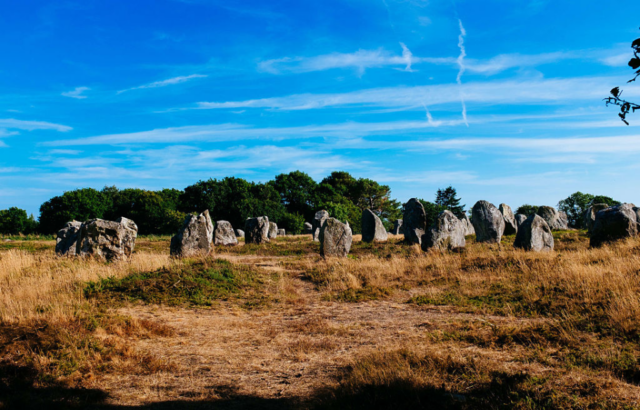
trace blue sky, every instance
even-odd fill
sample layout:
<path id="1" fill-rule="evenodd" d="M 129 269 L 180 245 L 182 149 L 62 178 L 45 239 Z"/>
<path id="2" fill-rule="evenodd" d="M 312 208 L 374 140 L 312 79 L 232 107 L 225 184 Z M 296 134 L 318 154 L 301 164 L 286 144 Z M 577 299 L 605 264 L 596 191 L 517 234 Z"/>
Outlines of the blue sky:
<path id="1" fill-rule="evenodd" d="M 437 188 L 454 185 L 468 207 L 480 199 L 517 206 L 524 203 L 553 205 L 575 191 L 609 195 L 623 201 L 639 203 L 640 115 L 632 116 L 629 128 L 617 120 L 615 107 L 605 108 L 602 100 L 613 86 L 625 84 L 633 72 L 625 65 L 631 56 L 630 42 L 640 36 L 640 2 L 513 0 L 473 1 L 405 0 L 241 1 L 221 0 L 51 1 L 24 0 L 2 4 L 0 24 L 0 210 L 15 205 L 37 214 L 42 202 L 65 191 L 85 187 L 183 188 L 201 179 L 235 176 L 263 182 L 282 172 L 302 170 L 319 180 L 336 169 L 391 185 L 393 196 L 404 201 L 414 196 L 432 200 Z M 640 86 L 625 86 L 625 97 L 640 99 Z"/>

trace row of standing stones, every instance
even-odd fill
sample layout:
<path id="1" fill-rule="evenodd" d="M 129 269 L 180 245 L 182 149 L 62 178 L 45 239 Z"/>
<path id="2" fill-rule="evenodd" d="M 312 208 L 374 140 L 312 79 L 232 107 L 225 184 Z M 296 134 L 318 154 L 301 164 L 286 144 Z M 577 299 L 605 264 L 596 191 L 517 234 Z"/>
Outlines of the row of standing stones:
<path id="1" fill-rule="evenodd" d="M 478 201 L 472 209 L 472 221 L 466 216 L 460 219 L 448 210 L 441 213 L 432 226 L 426 227 L 426 212 L 419 200 L 412 198 L 405 204 L 403 219 L 395 221 L 392 234 L 403 234 L 407 243 L 421 245 L 421 249 L 455 250 L 466 246 L 465 236 L 476 235 L 476 242 L 491 243 L 500 243 L 503 235 L 516 235 L 514 247 L 531 251 L 551 251 L 555 248 L 552 230 L 568 230 L 567 215 L 551 207 L 541 206 L 535 215 L 514 215 L 509 205 L 500 204 L 498 208 L 486 201 Z M 285 236 L 285 230 L 279 228 L 265 216 L 246 219 L 244 230 L 234 230 L 229 221 L 217 221 L 215 227 L 207 210 L 200 214 L 187 216 L 180 231 L 171 239 L 170 252 L 172 256 L 187 257 L 210 253 L 214 246 L 234 246 L 238 244 L 237 237 L 244 237 L 247 244 L 263 244 L 278 236 Z M 114 221 L 94 219 L 82 223 L 75 221 L 69 222 L 58 233 L 56 248 L 58 254 L 74 256 L 92 256 L 107 260 L 122 260 L 128 258 L 133 251 L 138 229 L 134 222 L 124 217 Z M 599 246 L 604 243 L 638 235 L 640 228 L 640 208 L 627 204 L 611 207 L 605 204 L 594 204 L 584 213 L 584 222 L 591 237 L 591 246 Z M 350 250 L 353 235 L 349 225 L 331 217 L 325 209 L 316 213 L 312 223 L 305 223 L 305 233 L 311 234 L 314 241 L 320 242 L 320 254 L 326 257 L 346 257 Z M 366 242 L 385 242 L 388 238 L 388 233 L 379 217 L 367 208 L 362 214 L 362 240 Z"/>

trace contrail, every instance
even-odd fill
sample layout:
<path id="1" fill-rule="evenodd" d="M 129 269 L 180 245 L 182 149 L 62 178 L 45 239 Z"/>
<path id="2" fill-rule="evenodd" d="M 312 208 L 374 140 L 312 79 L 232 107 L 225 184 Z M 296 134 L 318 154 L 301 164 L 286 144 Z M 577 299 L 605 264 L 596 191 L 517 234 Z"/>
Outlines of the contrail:
<path id="1" fill-rule="evenodd" d="M 388 20 L 392 30 L 403 50 L 403 57 L 407 64 L 404 71 L 411 73 L 411 77 L 414 87 L 416 87 L 415 79 L 413 74 L 414 70 L 411 69 L 412 59 L 412 54 L 408 47 L 402 42 L 400 40 L 391 16 L 391 12 L 386 0 L 382 0 L 387 12 Z M 425 110 L 427 120 L 429 124 L 437 124 L 433 119 L 429 111 L 427 106 L 421 97 L 421 104 Z"/>
<path id="2" fill-rule="evenodd" d="M 458 75 L 456 80 L 459 86 L 463 85 L 462 84 L 461 79 L 465 71 L 464 59 L 466 56 L 466 50 L 464 44 L 464 38 L 466 35 L 466 31 L 460 19 L 459 20 L 460 33 L 458 37 L 458 46 L 460 50 L 460 54 L 457 59 L 457 63 L 459 67 Z M 462 88 L 460 88 L 460 96 L 462 107 L 462 113 L 463 119 L 468 128 L 467 112 L 463 94 Z"/>

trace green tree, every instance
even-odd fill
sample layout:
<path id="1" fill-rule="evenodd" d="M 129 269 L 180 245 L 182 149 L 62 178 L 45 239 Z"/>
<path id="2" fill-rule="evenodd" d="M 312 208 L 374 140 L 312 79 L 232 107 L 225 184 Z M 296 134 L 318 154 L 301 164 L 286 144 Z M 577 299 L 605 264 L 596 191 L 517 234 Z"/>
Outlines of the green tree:
<path id="1" fill-rule="evenodd" d="M 460 205 L 461 199 L 457 198 L 457 193 L 456 189 L 451 186 L 444 189 L 438 189 L 436 196 L 435 204 L 440 206 L 447 210 L 451 211 L 455 215 L 459 218 L 463 218 L 465 215 L 465 205 Z"/>
<path id="2" fill-rule="evenodd" d="M 303 172 L 297 171 L 286 174 L 280 174 L 276 176 L 275 180 L 270 183 L 280 195 L 280 199 L 288 213 L 301 215 L 307 219 L 313 218 L 315 205 L 316 190 L 318 185 L 310 176 Z"/>
<path id="3" fill-rule="evenodd" d="M 39 229 L 41 233 L 47 234 L 51 234 L 56 232 L 64 226 L 66 222 L 74 220 L 83 221 L 94 218 L 103 218 L 105 214 L 111 207 L 111 201 L 107 194 L 92 188 L 86 188 L 65 192 L 63 195 L 54 197 L 42 204 L 40 208 Z"/>
<path id="4" fill-rule="evenodd" d="M 298 234 L 302 233 L 304 227 L 305 217 L 299 214 L 285 213 L 280 219 L 278 223 L 278 227 L 285 229 L 287 233 Z"/>
<path id="5" fill-rule="evenodd" d="M 575 228 L 582 228 L 584 224 L 584 214 L 593 202 L 594 196 L 590 194 L 586 194 L 578 191 L 572 194 L 564 200 L 559 201 L 558 205 L 558 209 L 565 212 L 567 214 L 569 225 Z"/>
<path id="6" fill-rule="evenodd" d="M 105 219 L 114 220 L 120 217 L 125 217 L 131 219 L 137 224 L 139 234 L 147 235 L 150 234 L 170 234 L 175 232 L 180 226 L 183 221 L 177 222 L 178 219 L 184 219 L 185 214 L 176 211 L 177 201 L 180 191 L 167 189 L 160 191 L 151 191 L 131 188 L 120 190 L 115 192 L 109 187 L 112 207 L 105 214 Z"/>
<path id="7" fill-rule="evenodd" d="M 419 199 L 423 206 L 425 210 L 426 218 L 426 227 L 428 228 L 432 226 L 435 222 L 438 217 L 443 211 L 447 209 L 445 206 L 434 203 L 421 199 Z"/>
<path id="8" fill-rule="evenodd" d="M 280 195 L 271 184 L 258 184 L 234 177 L 227 177 L 221 180 L 211 179 L 199 182 L 186 188 L 179 198 L 179 210 L 186 213 L 199 213 L 208 209 L 213 220 L 227 220 L 236 228 L 243 228 L 246 218 L 265 215 L 272 221 L 277 223 L 286 212 L 281 202 Z"/>
<path id="9" fill-rule="evenodd" d="M 15 235 L 22 233 L 23 234 L 29 234 L 34 232 L 37 227 L 37 223 L 34 219 L 32 214 L 30 218 L 25 210 L 16 207 L 12 207 L 5 210 L 0 210 L 0 233 L 4 234 Z"/>
<path id="10" fill-rule="evenodd" d="M 522 214 L 528 216 L 536 214 L 538 209 L 538 206 L 531 205 L 527 204 L 524 204 L 517 208 L 516 213 L 517 214 Z"/>
<path id="11" fill-rule="evenodd" d="M 622 204 L 618 201 L 617 201 L 610 197 L 601 195 L 596 195 L 592 200 L 590 205 L 593 204 L 602 204 L 602 203 L 606 204 L 610 206 L 616 206 Z"/>

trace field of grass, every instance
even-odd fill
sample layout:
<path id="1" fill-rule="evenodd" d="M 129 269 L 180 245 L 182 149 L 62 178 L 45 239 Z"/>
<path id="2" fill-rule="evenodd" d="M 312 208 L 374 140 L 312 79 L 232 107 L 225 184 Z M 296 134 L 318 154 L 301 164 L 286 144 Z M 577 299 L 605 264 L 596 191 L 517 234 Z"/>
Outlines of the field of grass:
<path id="1" fill-rule="evenodd" d="M 556 252 L 532 253 L 512 249 L 513 237 L 505 237 L 500 245 L 478 244 L 468 237 L 467 248 L 456 253 L 427 252 L 402 243 L 402 236 L 391 236 L 387 243 L 366 244 L 355 238 L 349 258 L 324 260 L 309 236 L 287 236 L 262 246 L 246 245 L 219 249 L 208 257 L 179 260 L 169 258 L 169 237 L 139 238 L 131 261 L 112 263 L 56 257 L 52 238 L 26 238 L 0 243 L 0 408 L 176 408 L 399 409 L 403 408 L 464 409 L 640 409 L 640 239 L 632 239 L 593 250 L 588 247 L 589 238 L 581 231 L 555 232 Z"/>

